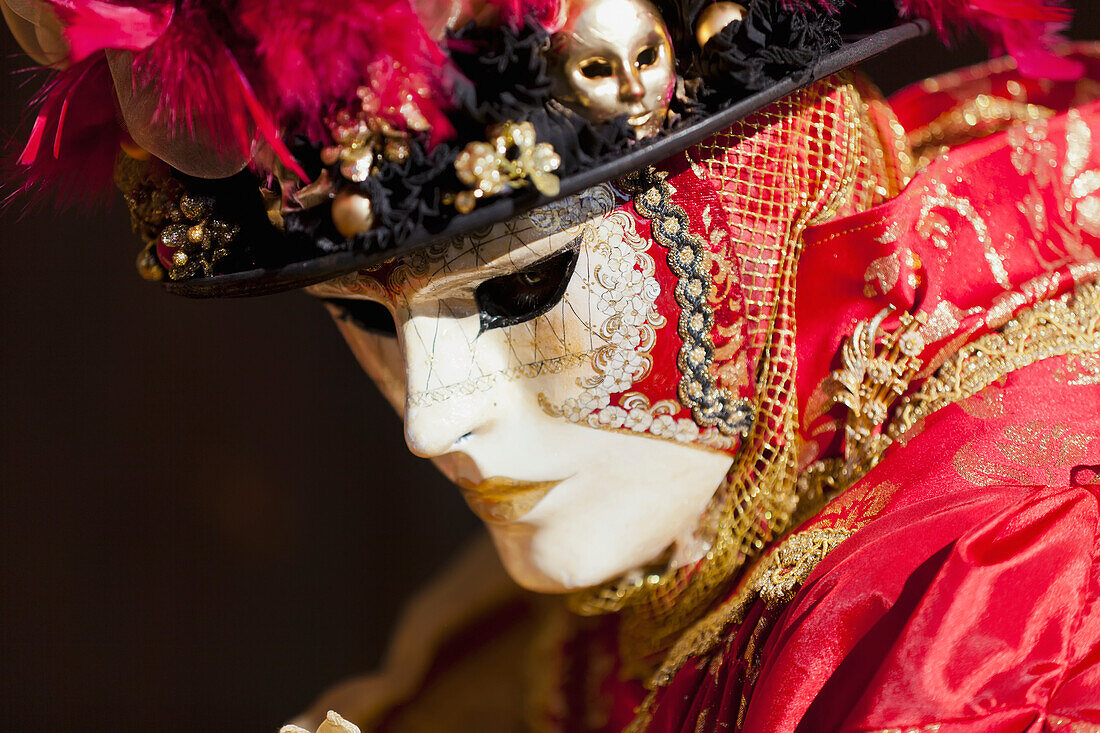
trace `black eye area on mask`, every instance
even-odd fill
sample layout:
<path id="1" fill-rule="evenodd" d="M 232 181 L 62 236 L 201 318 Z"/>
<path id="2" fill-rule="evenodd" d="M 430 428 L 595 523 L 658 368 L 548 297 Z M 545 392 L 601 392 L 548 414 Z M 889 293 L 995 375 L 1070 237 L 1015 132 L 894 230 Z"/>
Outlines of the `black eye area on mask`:
<path id="1" fill-rule="evenodd" d="M 381 335 L 396 337 L 396 327 L 390 312 L 382 305 L 374 301 L 349 298 L 325 298 L 324 302 L 334 307 L 337 311 L 337 318 L 349 322 L 358 328 Z"/>
<path id="2" fill-rule="evenodd" d="M 482 331 L 514 325 L 533 319 L 547 312 L 562 299 L 576 266 L 579 250 L 572 246 L 515 273 L 490 279 L 480 284 L 475 291 L 475 298 L 479 308 Z"/>

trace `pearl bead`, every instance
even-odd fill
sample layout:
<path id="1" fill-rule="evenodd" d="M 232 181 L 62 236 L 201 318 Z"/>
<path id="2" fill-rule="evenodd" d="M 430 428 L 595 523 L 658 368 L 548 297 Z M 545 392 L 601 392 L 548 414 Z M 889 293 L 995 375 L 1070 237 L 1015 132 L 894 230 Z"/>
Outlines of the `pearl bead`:
<path id="1" fill-rule="evenodd" d="M 372 202 L 368 197 L 349 191 L 342 191 L 336 194 L 332 202 L 331 214 L 334 225 L 343 236 L 349 238 L 367 232 L 372 228 L 374 221 Z"/>
<path id="2" fill-rule="evenodd" d="M 708 41 L 718 34 L 731 22 L 743 20 L 746 12 L 745 7 L 737 3 L 724 1 L 720 1 L 709 5 L 701 11 L 696 22 L 695 33 L 698 44 L 700 48 L 704 47 Z"/>

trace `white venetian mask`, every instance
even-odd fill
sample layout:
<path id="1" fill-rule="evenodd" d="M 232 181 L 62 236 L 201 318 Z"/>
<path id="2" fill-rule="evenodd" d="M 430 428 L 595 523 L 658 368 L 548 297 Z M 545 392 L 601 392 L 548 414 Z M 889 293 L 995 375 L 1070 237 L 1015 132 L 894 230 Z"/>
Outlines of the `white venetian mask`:
<path id="1" fill-rule="evenodd" d="M 462 491 L 471 507 L 486 523 L 507 568 L 518 582 L 534 590 L 557 592 L 595 585 L 642 566 L 667 550 L 686 563 L 703 550 L 693 535 L 701 515 L 732 463 L 730 454 L 702 446 L 699 427 L 628 390 L 649 372 L 656 330 L 667 324 L 654 305 L 660 291 L 646 241 L 625 211 L 615 211 L 611 187 L 599 186 L 582 195 L 370 271 L 351 275 L 311 288 L 312 293 L 329 301 L 342 331 L 363 366 L 404 419 L 407 442 L 414 453 L 431 459 Z M 613 405 L 611 394 L 629 395 Z"/>

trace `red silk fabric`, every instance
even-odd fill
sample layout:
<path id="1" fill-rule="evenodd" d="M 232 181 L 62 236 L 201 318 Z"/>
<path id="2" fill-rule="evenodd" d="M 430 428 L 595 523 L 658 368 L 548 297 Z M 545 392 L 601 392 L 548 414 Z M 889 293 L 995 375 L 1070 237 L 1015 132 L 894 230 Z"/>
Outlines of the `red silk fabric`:
<path id="1" fill-rule="evenodd" d="M 906 446 L 898 446 L 859 485 L 829 507 L 811 526 L 858 530 L 819 565 L 791 603 L 775 609 L 758 600 L 742 625 L 730 629 L 724 646 L 689 663 L 658 696 L 652 731 L 694 731 L 699 720 L 709 721 L 701 730 L 785 731 L 870 730 L 1008 731 L 1057 730 L 1069 724 L 1100 726 L 1100 567 L 1096 564 L 1100 503 L 1089 467 L 1100 463 L 1100 379 L 1080 373 L 1073 357 L 1045 361 L 1015 373 L 971 399 L 938 412 Z M 755 666 L 747 640 L 764 645 Z"/>
<path id="2" fill-rule="evenodd" d="M 724 644 L 693 659 L 656 695 L 650 730 L 841 731 L 917 730 L 962 731 L 1100 730 L 1100 592 L 1097 544 L 1100 509 L 1096 483 L 1100 462 L 1100 357 L 1051 358 L 1005 376 L 979 394 L 934 414 L 893 445 L 880 465 L 800 531 L 826 527 L 856 532 L 819 565 L 789 604 L 770 607 L 758 599 L 743 622 L 726 628 Z M 898 196 L 883 205 L 807 230 L 798 292 L 798 388 L 807 460 L 840 450 L 842 412 L 829 409 L 821 388 L 846 335 L 887 306 L 930 317 L 925 357 L 933 364 L 1029 307 L 1096 279 L 1100 229 L 1083 200 L 1096 190 L 1082 181 L 1100 176 L 1100 105 L 1093 102 L 978 140 L 936 159 Z M 902 119 L 927 123 L 966 97 L 1009 84 L 1009 73 L 961 75 L 953 91 L 921 95 L 907 91 L 899 101 Z M 1056 112 L 1077 99 L 1078 93 L 1056 85 L 1032 91 Z"/>
<path id="3" fill-rule="evenodd" d="M 1100 354 L 1048 358 L 1000 377 L 982 392 L 931 414 L 891 446 L 878 466 L 797 532 L 829 528 L 853 533 L 819 564 L 789 603 L 770 605 L 757 599 L 742 618 L 723 627 L 719 644 L 696 653 L 656 693 L 648 709 L 650 731 L 716 731 L 1098 731 L 1100 723 Z M 999 328 L 1019 312 L 1097 279 L 1100 227 L 1089 199 L 1100 190 L 1100 103 L 1081 104 L 1082 87 L 1018 83 L 1053 114 L 953 149 L 930 163 L 899 196 L 870 210 L 807 229 L 797 291 L 798 389 L 806 462 L 842 450 L 842 412 L 830 407 L 822 388 L 845 336 L 887 306 L 928 316 L 925 378 L 959 347 Z M 613 620 L 606 620 L 575 638 L 567 653 L 584 684 L 566 692 L 562 730 L 621 730 L 647 693 L 637 680 L 619 678 Z M 1015 81 L 1008 69 L 988 68 L 955 76 L 952 89 L 920 87 L 897 100 L 899 117 L 905 125 L 925 125 L 967 98 L 1009 88 Z M 1096 79 L 1099 63 L 1082 57 Z"/>

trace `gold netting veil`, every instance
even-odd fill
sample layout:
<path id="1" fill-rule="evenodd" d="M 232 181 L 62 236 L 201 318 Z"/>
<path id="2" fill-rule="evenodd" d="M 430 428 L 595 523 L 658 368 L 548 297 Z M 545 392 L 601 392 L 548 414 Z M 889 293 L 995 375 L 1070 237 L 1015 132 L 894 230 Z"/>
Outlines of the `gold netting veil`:
<path id="1" fill-rule="evenodd" d="M 636 661 L 659 653 L 717 600 L 739 569 L 789 526 L 797 504 L 798 461 L 794 289 L 804 229 L 848 209 L 865 208 L 883 195 L 885 173 L 865 151 L 866 105 L 851 74 L 841 74 L 806 87 L 737 123 L 688 152 L 692 170 L 716 189 L 731 234 L 722 248 L 709 249 L 706 256 L 737 263 L 748 323 L 747 349 L 756 362 L 756 392 L 752 422 L 724 484 L 716 493 L 702 525 L 713 537 L 709 551 L 699 563 L 676 568 L 659 567 L 574 594 L 570 608 L 586 616 L 623 611 L 622 641 Z M 662 241 L 661 218 L 684 218 L 684 210 L 673 202 L 671 185 L 652 169 L 636 174 L 630 182 L 637 212 L 653 222 L 654 238 L 667 249 L 673 242 Z"/>

